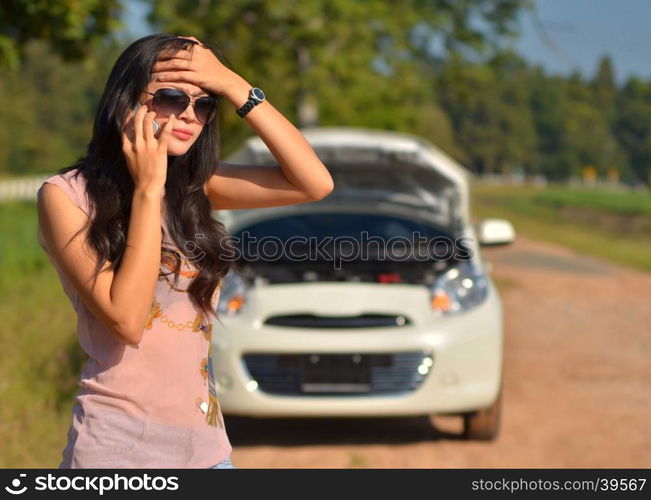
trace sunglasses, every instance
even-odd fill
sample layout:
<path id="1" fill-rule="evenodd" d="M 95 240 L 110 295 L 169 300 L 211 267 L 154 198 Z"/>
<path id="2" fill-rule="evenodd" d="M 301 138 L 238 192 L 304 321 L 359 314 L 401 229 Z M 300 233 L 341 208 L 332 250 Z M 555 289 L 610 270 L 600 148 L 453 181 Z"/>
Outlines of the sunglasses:
<path id="1" fill-rule="evenodd" d="M 193 102 L 190 96 L 180 90 L 169 88 L 162 88 L 157 90 L 153 93 L 145 91 L 144 92 L 153 96 L 152 105 L 153 110 L 158 114 L 162 116 L 168 116 L 172 114 L 176 116 L 184 112 L 188 105 L 193 104 L 195 114 L 198 120 L 205 125 L 209 123 L 215 116 L 217 108 L 217 99 L 212 96 L 206 96 L 198 98 Z"/>

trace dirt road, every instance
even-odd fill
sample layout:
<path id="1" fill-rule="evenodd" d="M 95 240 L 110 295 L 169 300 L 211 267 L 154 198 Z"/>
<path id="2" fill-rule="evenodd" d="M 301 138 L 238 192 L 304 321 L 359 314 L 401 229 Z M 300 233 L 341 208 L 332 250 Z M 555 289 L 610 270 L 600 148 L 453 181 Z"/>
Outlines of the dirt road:
<path id="1" fill-rule="evenodd" d="M 533 467 L 621 468 L 651 467 L 651 275 L 582 256 L 564 248 L 519 237 L 513 245 L 483 250 L 492 265 L 494 279 L 501 291 L 505 317 L 505 382 L 501 433 L 496 441 L 489 443 L 463 441 L 460 437 L 462 426 L 460 417 L 434 417 L 431 424 L 428 418 L 388 419 L 299 419 L 256 420 L 227 417 L 226 424 L 233 447 L 233 461 L 237 467 L 339 468 L 360 467 L 408 468 Z"/>

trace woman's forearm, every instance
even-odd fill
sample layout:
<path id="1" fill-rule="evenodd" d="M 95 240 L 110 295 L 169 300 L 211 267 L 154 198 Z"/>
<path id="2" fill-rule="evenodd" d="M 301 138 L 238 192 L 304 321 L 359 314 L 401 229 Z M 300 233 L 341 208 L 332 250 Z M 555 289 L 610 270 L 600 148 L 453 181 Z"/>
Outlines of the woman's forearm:
<path id="1" fill-rule="evenodd" d="M 130 220 L 125 251 L 111 286 L 111 299 L 116 310 L 121 311 L 123 328 L 135 345 L 140 342 L 151 308 L 160 267 L 161 253 L 161 202 L 162 192 L 158 191 L 135 189 L 132 200 Z"/>
<path id="2" fill-rule="evenodd" d="M 269 101 L 265 100 L 253 108 L 244 118 L 261 138 L 278 161 L 287 180 L 297 188 L 317 198 L 321 197 L 332 190 L 332 178 L 327 170 L 301 132 L 274 107 Z M 248 99 L 248 93 L 253 86 L 239 75 L 233 73 L 232 80 L 224 94 L 238 110 Z"/>

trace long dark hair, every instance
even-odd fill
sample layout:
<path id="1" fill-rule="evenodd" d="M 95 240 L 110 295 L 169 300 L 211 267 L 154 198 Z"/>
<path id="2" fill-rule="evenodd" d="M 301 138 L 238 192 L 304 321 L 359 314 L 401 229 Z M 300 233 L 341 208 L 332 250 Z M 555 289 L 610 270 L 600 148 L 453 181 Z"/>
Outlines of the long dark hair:
<path id="1" fill-rule="evenodd" d="M 73 164 L 57 171 L 63 173 L 78 168 L 76 175 L 82 175 L 85 180 L 92 213 L 89 221 L 80 231 L 89 226 L 88 240 L 99 256 L 94 275 L 95 279 L 108 260 L 108 269 L 115 270 L 119 267 L 125 248 L 128 231 L 132 198 L 135 187 L 122 150 L 121 125 L 151 79 L 151 70 L 160 52 L 166 50 L 180 50 L 187 41 L 174 35 L 154 34 L 139 39 L 127 47 L 117 60 L 110 74 L 95 116 L 92 138 L 88 146 L 87 153 Z M 218 116 L 215 116 L 203 129 L 196 141 L 186 153 L 180 156 L 169 156 L 165 192 L 166 219 L 170 237 L 179 249 L 194 265 L 198 273 L 187 288 L 190 301 L 206 316 L 219 316 L 212 303 L 213 295 L 232 264 L 229 248 L 230 239 L 223 224 L 212 217 L 210 204 L 203 187 L 218 166 L 219 144 Z M 181 263 L 180 254 L 176 260 L 175 280 L 177 284 Z M 218 99 L 218 114 L 221 107 L 221 96 L 212 94 Z M 217 50 L 202 41 L 215 54 Z"/>

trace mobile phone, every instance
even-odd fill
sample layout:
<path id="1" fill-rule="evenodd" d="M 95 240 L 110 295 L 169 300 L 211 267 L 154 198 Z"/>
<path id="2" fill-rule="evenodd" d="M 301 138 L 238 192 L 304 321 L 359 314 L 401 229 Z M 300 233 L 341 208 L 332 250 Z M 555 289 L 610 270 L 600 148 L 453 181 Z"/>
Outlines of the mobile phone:
<path id="1" fill-rule="evenodd" d="M 155 121 L 157 120 L 153 120 L 153 131 L 154 135 L 157 133 L 160 128 L 160 125 Z M 134 115 L 142 105 L 142 104 L 138 102 L 134 108 Z"/>

